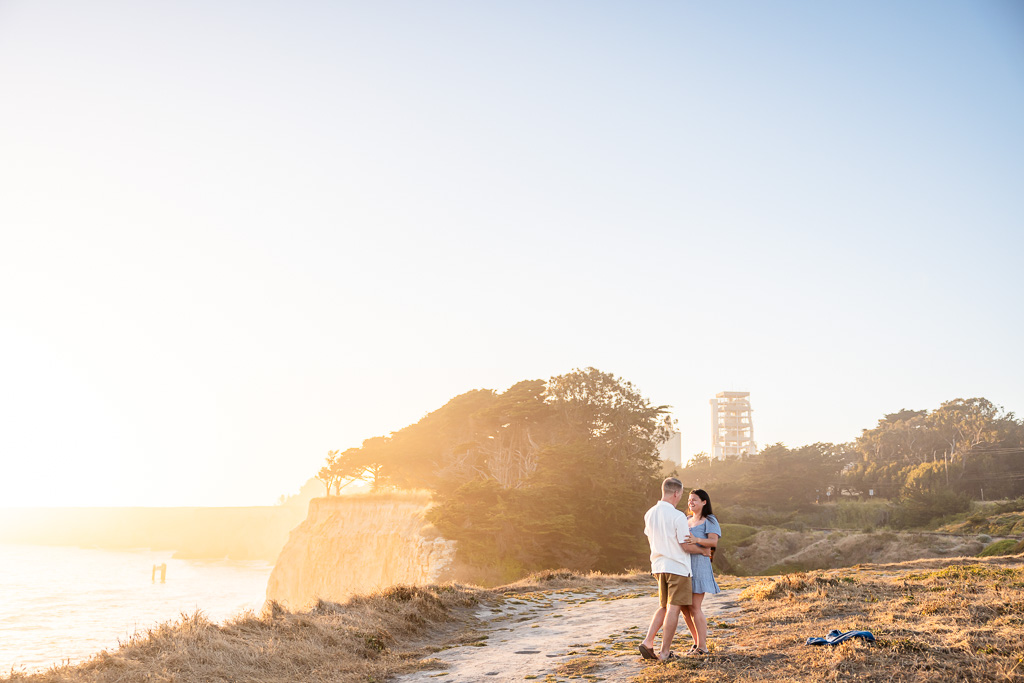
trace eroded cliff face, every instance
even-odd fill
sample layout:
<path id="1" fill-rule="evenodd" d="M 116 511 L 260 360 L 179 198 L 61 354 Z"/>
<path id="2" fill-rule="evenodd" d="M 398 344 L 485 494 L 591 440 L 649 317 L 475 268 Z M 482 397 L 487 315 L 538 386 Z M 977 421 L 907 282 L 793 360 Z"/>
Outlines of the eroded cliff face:
<path id="1" fill-rule="evenodd" d="M 455 543 L 437 535 L 423 517 L 430 501 L 427 494 L 403 493 L 383 495 L 368 494 L 313 499 L 310 503 L 307 518 L 291 532 L 268 581 L 267 598 L 293 610 L 307 607 L 319 598 L 339 602 L 352 594 L 366 593 L 396 583 L 420 585 L 444 581 L 455 557 Z"/>

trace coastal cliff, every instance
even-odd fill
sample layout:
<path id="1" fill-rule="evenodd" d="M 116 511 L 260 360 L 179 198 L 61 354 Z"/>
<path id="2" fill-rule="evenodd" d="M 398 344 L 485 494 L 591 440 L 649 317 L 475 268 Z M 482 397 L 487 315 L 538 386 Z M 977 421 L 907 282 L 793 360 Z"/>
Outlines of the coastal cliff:
<path id="1" fill-rule="evenodd" d="M 299 609 L 319 599 L 335 601 L 397 583 L 423 585 L 444 581 L 455 557 L 455 543 L 439 536 L 423 517 L 429 503 L 429 494 L 415 492 L 380 495 L 375 494 L 319 498 L 310 501 L 307 518 L 293 530 L 279 556 L 268 582 L 266 598 L 290 609 Z"/>

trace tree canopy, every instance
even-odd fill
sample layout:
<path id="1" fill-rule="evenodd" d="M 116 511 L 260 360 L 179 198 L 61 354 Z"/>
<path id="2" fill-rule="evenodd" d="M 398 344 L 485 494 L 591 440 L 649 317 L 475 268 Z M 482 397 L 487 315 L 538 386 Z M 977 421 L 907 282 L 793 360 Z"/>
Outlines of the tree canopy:
<path id="1" fill-rule="evenodd" d="M 555 566 L 583 570 L 618 571 L 645 563 L 648 550 L 642 531 L 642 515 L 659 493 L 660 462 L 656 448 L 670 436 L 670 419 L 665 406 L 654 406 L 631 383 L 589 367 L 545 380 L 523 380 L 505 391 L 475 390 L 461 394 L 414 424 L 341 453 L 332 450 L 318 478 L 335 494 L 348 482 L 361 478 L 374 486 L 430 489 L 435 503 L 428 516 L 443 535 L 458 542 L 459 561 L 496 581 L 511 580 L 526 572 Z"/>
<path id="2" fill-rule="evenodd" d="M 1024 495 L 1024 424 L 1011 413 L 983 398 L 955 399 L 945 402 L 933 410 L 902 410 L 882 416 L 875 427 L 865 429 L 854 442 L 846 444 L 819 443 L 792 449 L 774 443 L 755 455 L 713 461 L 705 454 L 696 455 L 681 472 L 685 482 L 715 490 L 716 502 L 790 510 L 806 509 L 812 504 L 845 497 L 883 497 L 896 500 L 914 512 L 909 517 L 917 524 L 936 511 L 948 512 L 972 498 L 1018 497 Z"/>
<path id="3" fill-rule="evenodd" d="M 666 406 L 654 406 L 629 382 L 591 367 L 543 380 L 524 380 L 501 392 L 481 388 L 458 395 L 417 422 L 344 451 L 331 451 L 318 476 L 329 494 L 337 494 L 352 481 L 363 481 L 375 488 L 427 489 L 434 503 L 427 515 L 445 537 L 458 541 L 459 564 L 477 581 L 508 582 L 530 571 L 556 567 L 611 572 L 646 565 L 648 550 L 642 531 L 642 514 L 659 496 L 659 481 L 665 474 L 656 449 L 672 434 Z M 680 474 L 686 486 L 708 488 L 718 508 L 757 509 L 746 522 L 766 523 L 768 511 L 798 511 L 841 498 L 885 497 L 900 502 L 900 524 L 915 525 L 966 506 L 969 497 L 1024 497 L 1024 423 L 985 398 L 948 400 L 933 410 L 902 410 L 887 414 L 850 444 L 817 443 L 794 448 L 774 443 L 756 454 L 718 460 L 696 454 Z"/>

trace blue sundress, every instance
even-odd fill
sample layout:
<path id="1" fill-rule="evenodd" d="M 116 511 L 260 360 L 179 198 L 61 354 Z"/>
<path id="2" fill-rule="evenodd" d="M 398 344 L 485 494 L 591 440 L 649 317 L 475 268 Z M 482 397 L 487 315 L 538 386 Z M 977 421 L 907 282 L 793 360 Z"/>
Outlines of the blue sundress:
<path id="1" fill-rule="evenodd" d="M 705 593 L 716 594 L 721 591 L 715 580 L 710 558 L 700 554 L 691 554 L 692 593 Z M 690 528 L 690 534 L 695 537 L 705 539 L 712 533 L 716 534 L 721 538 L 722 532 L 718 520 L 713 514 L 697 525 Z"/>

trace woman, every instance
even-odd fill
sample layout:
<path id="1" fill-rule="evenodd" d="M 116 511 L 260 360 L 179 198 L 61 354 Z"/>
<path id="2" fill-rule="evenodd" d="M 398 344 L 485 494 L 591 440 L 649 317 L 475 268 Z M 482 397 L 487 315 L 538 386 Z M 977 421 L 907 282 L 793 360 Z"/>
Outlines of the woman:
<path id="1" fill-rule="evenodd" d="M 700 554 L 691 554 L 692 590 L 692 605 L 682 611 L 687 626 L 696 643 L 687 655 L 704 655 L 709 653 L 706 648 L 707 626 L 706 618 L 700 606 L 706 593 L 717 594 L 720 590 L 715 580 L 710 557 Z M 695 489 L 689 494 L 687 506 L 690 514 L 688 522 L 689 534 L 686 539 L 686 543 L 693 543 L 705 550 L 716 548 L 721 534 L 721 528 L 717 519 L 713 514 L 711 502 L 707 493 L 701 489 Z"/>

